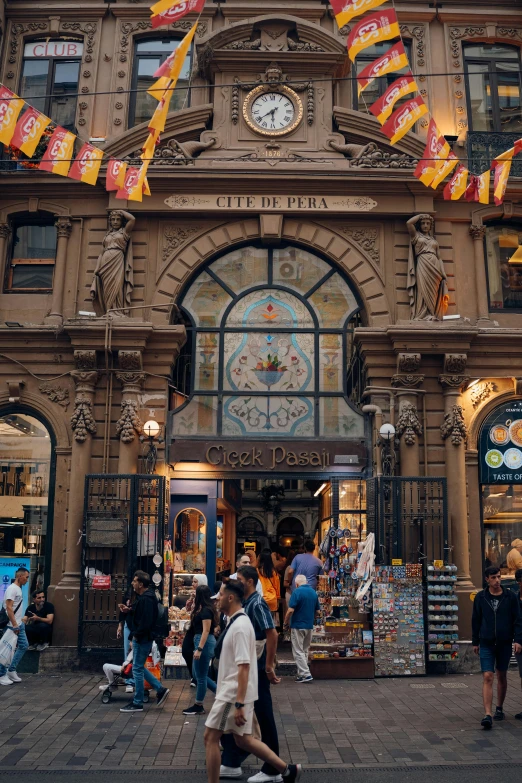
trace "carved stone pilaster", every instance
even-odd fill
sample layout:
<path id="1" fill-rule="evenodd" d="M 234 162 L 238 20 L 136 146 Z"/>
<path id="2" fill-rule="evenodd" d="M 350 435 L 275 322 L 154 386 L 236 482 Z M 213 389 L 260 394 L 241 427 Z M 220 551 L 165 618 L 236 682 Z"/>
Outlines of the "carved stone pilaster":
<path id="1" fill-rule="evenodd" d="M 71 219 L 67 216 L 58 216 L 55 222 L 55 226 L 57 231 L 57 239 L 63 238 L 68 239 L 70 236 L 72 229 L 72 223 Z"/>
<path id="2" fill-rule="evenodd" d="M 404 402 L 401 407 L 396 427 L 396 432 L 399 438 L 404 437 L 404 442 L 409 446 L 413 446 L 416 441 L 416 436 L 421 436 L 423 433 L 423 428 L 418 417 L 418 411 L 416 406 L 409 402 Z"/>
<path id="3" fill-rule="evenodd" d="M 92 400 L 98 376 L 98 371 L 87 371 L 77 370 L 70 373 L 76 385 L 76 393 L 73 413 L 71 417 L 71 427 L 73 431 L 75 440 L 79 443 L 84 443 L 87 439 L 88 435 L 94 435 L 98 429 L 92 412 L 93 404 Z"/>
<path id="4" fill-rule="evenodd" d="M 391 377 L 391 385 L 394 387 L 399 387 L 414 388 L 420 386 L 424 381 L 426 375 L 420 374 L 410 374 L 404 375 L 396 374 Z"/>
<path id="5" fill-rule="evenodd" d="M 450 438 L 453 446 L 459 446 L 467 439 L 467 428 L 464 419 L 462 406 L 454 404 L 450 412 L 446 414 L 440 428 L 442 440 Z"/>
<path id="6" fill-rule="evenodd" d="M 485 226 L 481 225 L 476 225 L 472 224 L 469 228 L 469 233 L 474 241 L 482 241 L 484 238 L 486 230 Z"/>
<path id="7" fill-rule="evenodd" d="M 126 399 L 121 402 L 121 414 L 116 426 L 116 433 L 123 443 L 132 443 L 137 435 L 143 434 L 143 424 L 138 414 L 139 405 L 136 400 Z"/>

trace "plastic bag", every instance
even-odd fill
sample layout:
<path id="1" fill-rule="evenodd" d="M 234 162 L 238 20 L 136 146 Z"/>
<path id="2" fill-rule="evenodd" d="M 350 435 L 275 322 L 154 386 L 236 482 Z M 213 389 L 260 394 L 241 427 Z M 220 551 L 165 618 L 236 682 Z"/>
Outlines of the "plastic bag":
<path id="1" fill-rule="evenodd" d="M 157 666 L 161 659 L 161 656 L 157 645 L 156 642 L 153 642 L 150 655 L 151 655 L 154 666 Z"/>
<path id="2" fill-rule="evenodd" d="M 145 667 L 157 680 L 161 681 L 161 669 L 159 665 L 159 662 L 155 664 L 153 661 L 152 654 L 148 656 L 148 657 L 145 663 Z M 145 689 L 149 690 L 152 686 L 145 679 L 144 684 Z"/>
<path id="3" fill-rule="evenodd" d="M 7 667 L 11 664 L 18 642 L 18 636 L 12 629 L 7 629 L 0 640 L 0 664 Z"/>

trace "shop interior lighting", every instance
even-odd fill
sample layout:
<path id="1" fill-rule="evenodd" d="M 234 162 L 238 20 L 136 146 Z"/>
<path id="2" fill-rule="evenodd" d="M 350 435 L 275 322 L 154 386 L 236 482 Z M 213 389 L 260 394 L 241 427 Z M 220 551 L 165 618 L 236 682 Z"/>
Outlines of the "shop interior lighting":
<path id="1" fill-rule="evenodd" d="M 323 483 L 319 488 L 314 494 L 314 497 L 318 497 L 327 486 L 327 483 Z"/>

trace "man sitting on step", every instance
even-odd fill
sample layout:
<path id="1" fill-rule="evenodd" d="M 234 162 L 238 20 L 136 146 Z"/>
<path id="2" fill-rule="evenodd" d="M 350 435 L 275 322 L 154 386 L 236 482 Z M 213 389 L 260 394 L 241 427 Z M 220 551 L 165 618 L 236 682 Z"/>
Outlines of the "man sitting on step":
<path id="1" fill-rule="evenodd" d="M 36 648 L 39 652 L 45 649 L 50 645 L 52 634 L 52 627 L 54 619 L 54 605 L 46 600 L 45 592 L 42 590 L 37 590 L 32 593 L 33 603 L 28 606 L 23 620 L 29 645 L 29 649 Z"/>

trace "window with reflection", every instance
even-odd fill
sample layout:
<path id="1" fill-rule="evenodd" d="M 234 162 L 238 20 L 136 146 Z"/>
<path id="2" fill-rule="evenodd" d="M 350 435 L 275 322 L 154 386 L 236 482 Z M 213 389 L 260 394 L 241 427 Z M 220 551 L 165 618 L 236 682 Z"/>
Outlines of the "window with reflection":
<path id="1" fill-rule="evenodd" d="M 513 576 L 516 569 L 515 565 L 522 560 L 522 547 L 520 551 L 512 544 L 517 540 L 522 540 L 522 484 L 495 484 L 482 486 L 482 509 L 484 529 L 484 549 L 486 566 L 493 565 L 502 569 L 503 576 Z"/>
<path id="2" fill-rule="evenodd" d="M 359 97 L 357 80 L 352 81 L 353 97 L 353 109 L 366 113 L 371 105 L 380 98 L 392 83 L 401 75 L 408 72 L 410 70 L 409 66 L 400 70 L 378 78 L 368 85 Z M 358 55 L 355 62 L 355 75 L 358 75 L 366 67 L 387 52 L 394 42 L 386 41 L 372 45 Z M 403 39 L 404 48 L 409 60 L 411 64 L 411 40 Z M 407 95 L 395 103 L 394 110 L 398 108 L 405 102 L 412 99 L 413 95 Z"/>
<path id="3" fill-rule="evenodd" d="M 186 508 L 179 512 L 175 520 L 174 529 L 174 572 L 181 573 L 206 573 L 206 519 L 202 512 L 195 508 Z"/>
<path id="4" fill-rule="evenodd" d="M 43 213 L 29 214 L 24 213 L 16 216 L 12 224 L 12 235 L 11 248 L 6 268 L 5 291 L 15 293 L 40 293 L 52 291 L 57 238 L 54 217 Z"/>
<path id="5" fill-rule="evenodd" d="M 132 86 L 129 109 L 129 128 L 149 120 L 153 114 L 158 104 L 157 100 L 146 92 L 156 80 L 154 75 L 156 71 L 175 50 L 181 41 L 181 38 L 164 38 L 162 39 L 154 39 L 138 40 L 135 45 Z M 192 48 L 186 58 L 170 103 L 170 112 L 176 111 L 189 106 L 189 81 L 192 59 Z"/>
<path id="6" fill-rule="evenodd" d="M 34 40 L 25 44 L 20 91 L 20 97 L 26 97 L 29 104 L 49 117 L 54 123 L 75 132 L 75 123 L 79 75 L 83 46 L 82 39 L 69 38 L 47 39 Z"/>
<path id="7" fill-rule="evenodd" d="M 228 253 L 209 264 L 189 285 L 179 303 L 190 324 L 193 348 L 191 398 L 174 414 L 174 433 L 178 436 L 272 437 L 279 436 L 302 438 L 356 438 L 364 436 L 363 416 L 350 405 L 346 396 L 347 357 L 351 352 L 351 337 L 360 307 L 354 292 L 342 274 L 320 257 L 300 248 L 291 246 L 274 249 L 249 246 Z"/>
<path id="8" fill-rule="evenodd" d="M 366 540 L 366 481 L 359 479 L 339 480 L 339 522 L 338 526 L 345 531 L 345 537 L 349 537 L 353 540 Z"/>
<path id="9" fill-rule="evenodd" d="M 469 123 L 470 131 L 522 133 L 521 85 L 521 72 L 520 49 L 514 46 L 498 44 L 477 43 L 463 45 L 464 55 Z"/>
<path id="10" fill-rule="evenodd" d="M 491 310 L 522 310 L 522 225 L 508 225 L 504 224 L 490 225 L 486 227 L 486 250 L 489 296 L 489 305 Z"/>
<path id="11" fill-rule="evenodd" d="M 0 416 L 0 558 L 16 555 L 26 555 L 31 557 L 31 572 L 30 589 L 41 589 L 44 585 L 44 576 L 51 460 L 51 445 L 50 434 L 41 422 L 26 413 L 8 413 Z"/>

